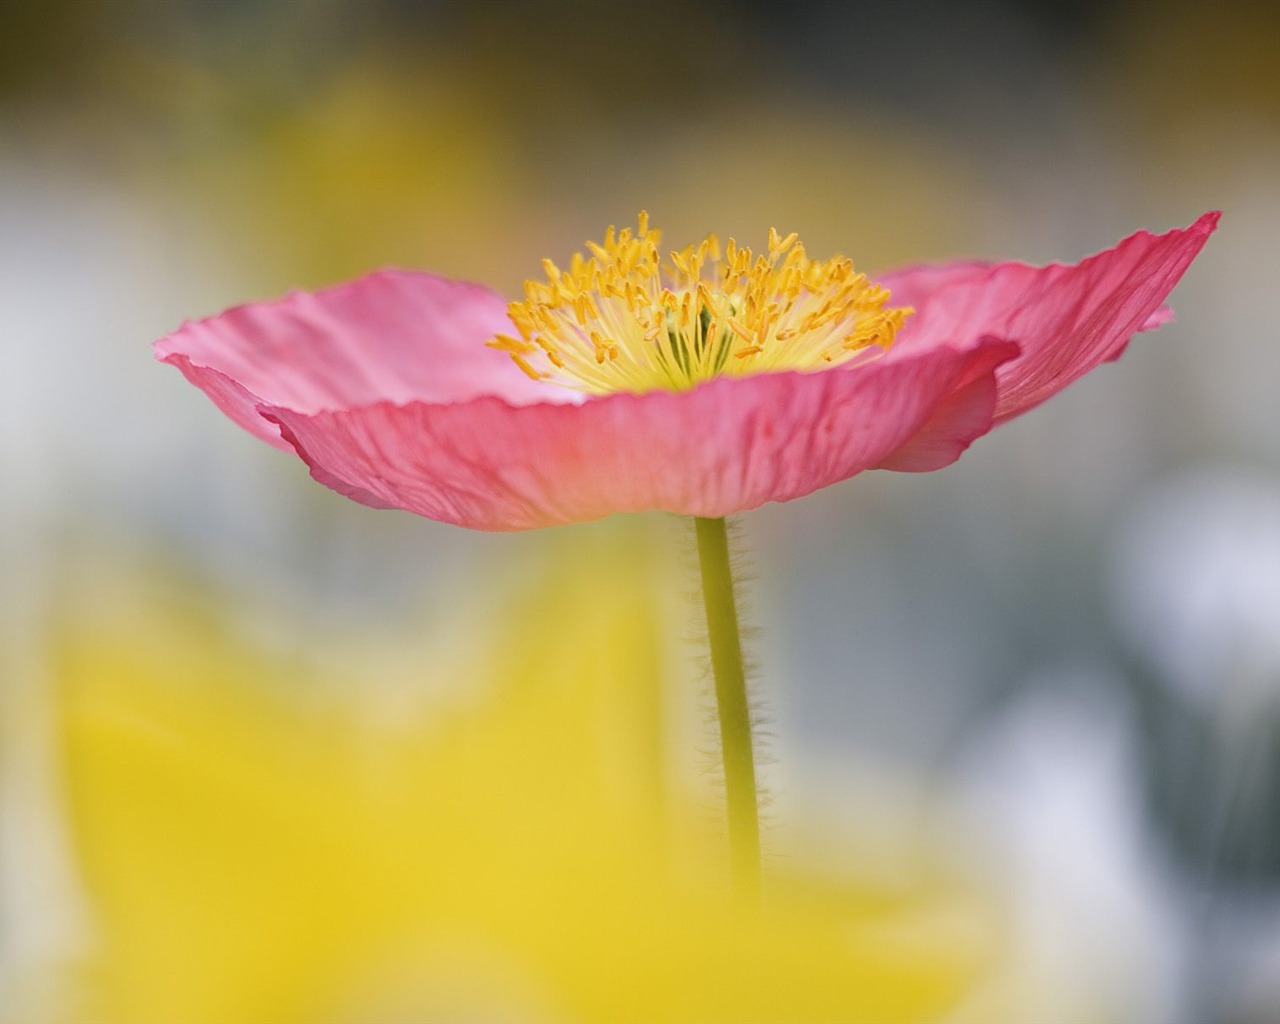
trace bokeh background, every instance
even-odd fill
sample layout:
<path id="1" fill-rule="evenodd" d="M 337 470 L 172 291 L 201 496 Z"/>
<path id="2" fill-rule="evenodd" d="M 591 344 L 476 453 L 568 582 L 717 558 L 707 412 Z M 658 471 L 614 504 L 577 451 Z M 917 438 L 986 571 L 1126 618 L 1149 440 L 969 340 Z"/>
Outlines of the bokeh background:
<path id="1" fill-rule="evenodd" d="M 9 0 L 0 14 L 0 1020 L 798 1019 L 1263 1022 L 1280 1018 L 1280 250 L 1280 9 L 1270 3 L 975 0 L 971 2 L 531 3 Z M 745 517 L 758 696 L 769 717 L 770 866 L 778 894 L 765 919 L 740 922 L 719 895 L 716 805 L 686 525 L 658 514 L 522 535 L 482 535 L 354 505 L 310 482 L 302 465 L 241 433 L 147 348 L 184 319 L 390 265 L 427 268 L 513 292 L 546 255 L 560 259 L 645 208 L 673 242 L 715 232 L 757 245 L 772 224 L 866 269 L 961 256 L 1073 261 L 1139 228 L 1166 229 L 1223 208 L 1224 224 L 1172 298 L 1178 320 L 1033 414 L 983 439 L 953 468 L 923 477 L 876 473 Z"/>

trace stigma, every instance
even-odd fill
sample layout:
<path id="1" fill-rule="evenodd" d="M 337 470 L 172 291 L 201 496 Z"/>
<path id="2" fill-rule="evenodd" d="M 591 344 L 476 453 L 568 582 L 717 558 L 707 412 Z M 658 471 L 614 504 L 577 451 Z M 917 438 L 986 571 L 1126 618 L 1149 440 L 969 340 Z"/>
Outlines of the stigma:
<path id="1" fill-rule="evenodd" d="M 826 260 L 811 260 L 794 232 L 784 237 L 771 228 L 766 250 L 758 255 L 731 239 L 722 247 L 715 235 L 662 257 L 660 231 L 650 227 L 646 212 L 639 214 L 637 230 L 609 228 L 602 243 L 586 242 L 588 254 L 574 253 L 567 270 L 543 259 L 544 280 L 526 281 L 523 300 L 510 303 L 507 313 L 519 336 L 500 334 L 487 343 L 505 352 L 531 378 L 591 393 L 687 390 L 716 377 L 788 371 L 813 371 L 874 357 L 889 346 L 911 309 L 887 307 L 889 292 L 855 270 L 851 260 L 838 255 Z"/>

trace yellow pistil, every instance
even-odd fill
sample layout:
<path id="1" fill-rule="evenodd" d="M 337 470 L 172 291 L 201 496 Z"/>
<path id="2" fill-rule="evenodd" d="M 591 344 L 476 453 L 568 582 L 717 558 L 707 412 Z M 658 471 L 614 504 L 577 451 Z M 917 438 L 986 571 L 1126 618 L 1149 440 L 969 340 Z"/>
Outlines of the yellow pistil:
<path id="1" fill-rule="evenodd" d="M 566 271 L 543 259 L 546 281 L 527 280 L 524 300 L 509 304 L 509 315 L 520 336 L 499 335 L 487 343 L 509 353 L 520 369 L 533 378 L 592 393 L 689 389 L 717 375 L 740 376 L 772 371 L 821 369 L 878 353 L 889 346 L 911 308 L 885 308 L 890 293 L 855 270 L 851 261 L 840 255 L 824 261 L 810 260 L 794 232 L 782 238 L 771 228 L 766 253 L 757 256 L 730 238 L 723 250 L 714 235 L 661 259 L 659 230 L 649 228 L 647 213 L 640 213 L 637 231 L 609 229 L 602 244 L 586 242 L 590 256 L 575 252 Z"/>

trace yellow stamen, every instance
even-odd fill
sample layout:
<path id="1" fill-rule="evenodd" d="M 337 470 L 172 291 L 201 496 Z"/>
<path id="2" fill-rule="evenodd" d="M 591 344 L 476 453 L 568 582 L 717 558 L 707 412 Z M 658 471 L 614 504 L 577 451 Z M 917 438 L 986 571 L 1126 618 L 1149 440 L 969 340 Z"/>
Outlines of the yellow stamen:
<path id="1" fill-rule="evenodd" d="M 820 370 L 886 349 L 912 309 L 885 307 L 890 293 L 858 272 L 846 257 L 810 261 L 795 232 L 784 236 L 770 228 L 766 252 L 757 255 L 731 238 L 722 246 L 714 234 L 661 260 L 661 232 L 650 228 L 647 213 L 639 214 L 637 230 L 609 228 L 602 243 L 586 242 L 587 255 L 575 253 L 566 270 L 544 258 L 545 281 L 526 281 L 523 300 L 509 304 L 509 314 L 520 338 L 499 334 L 487 344 L 504 351 L 532 378 L 589 392 L 686 390 L 714 377 L 794 370 Z"/>
<path id="2" fill-rule="evenodd" d="M 522 356 L 512 351 L 511 357 L 518 367 L 533 380 L 542 380 L 546 376 L 538 371 Z"/>

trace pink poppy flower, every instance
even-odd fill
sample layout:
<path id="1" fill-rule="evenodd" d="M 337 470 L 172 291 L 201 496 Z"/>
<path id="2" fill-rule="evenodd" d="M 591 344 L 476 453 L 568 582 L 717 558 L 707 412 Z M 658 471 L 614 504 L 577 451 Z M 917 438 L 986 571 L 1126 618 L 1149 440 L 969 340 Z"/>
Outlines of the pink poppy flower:
<path id="1" fill-rule="evenodd" d="M 867 280 L 845 258 L 811 261 L 794 237 L 771 236 L 763 255 L 712 238 L 662 259 L 644 214 L 637 231 L 612 232 L 563 271 L 546 260 L 547 281 L 527 283 L 524 300 L 512 303 L 481 286 L 422 273 L 386 269 L 337 287 L 239 307 L 184 326 L 155 344 L 156 357 L 177 367 L 243 428 L 304 460 L 316 480 L 357 501 L 478 529 L 515 531 L 650 509 L 713 518 L 796 498 L 873 468 L 926 472 L 951 464 L 975 439 L 1048 398 L 1095 367 L 1120 356 L 1132 335 L 1170 320 L 1164 301 L 1217 225 L 1219 213 L 1207 213 L 1189 227 L 1155 235 L 1142 231 L 1075 265 L 965 262 L 913 268 Z"/>

